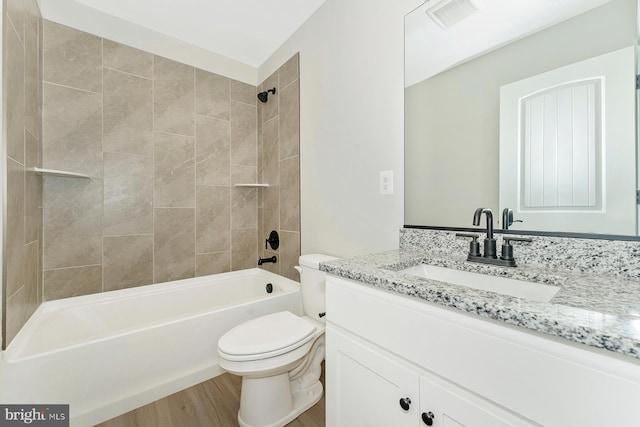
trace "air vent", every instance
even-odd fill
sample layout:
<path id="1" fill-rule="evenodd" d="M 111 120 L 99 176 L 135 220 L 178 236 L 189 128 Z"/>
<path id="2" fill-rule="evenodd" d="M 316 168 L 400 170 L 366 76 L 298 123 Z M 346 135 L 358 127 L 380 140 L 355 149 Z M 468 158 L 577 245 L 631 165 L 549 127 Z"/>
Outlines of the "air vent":
<path id="1" fill-rule="evenodd" d="M 447 29 L 468 17 L 477 11 L 478 9 L 474 3 L 470 0 L 443 0 L 435 3 L 425 11 L 438 25 L 445 29 Z"/>

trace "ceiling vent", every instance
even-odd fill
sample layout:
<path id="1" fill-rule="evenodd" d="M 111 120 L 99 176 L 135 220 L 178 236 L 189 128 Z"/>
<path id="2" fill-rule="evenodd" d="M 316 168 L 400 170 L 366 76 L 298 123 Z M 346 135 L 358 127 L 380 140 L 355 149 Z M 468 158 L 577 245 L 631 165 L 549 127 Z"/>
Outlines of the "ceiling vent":
<path id="1" fill-rule="evenodd" d="M 463 20 L 477 11 L 478 9 L 474 3 L 470 0 L 445 0 L 437 2 L 433 2 L 434 4 L 428 7 L 425 11 L 438 25 L 445 29 L 447 29 L 452 26 Z"/>

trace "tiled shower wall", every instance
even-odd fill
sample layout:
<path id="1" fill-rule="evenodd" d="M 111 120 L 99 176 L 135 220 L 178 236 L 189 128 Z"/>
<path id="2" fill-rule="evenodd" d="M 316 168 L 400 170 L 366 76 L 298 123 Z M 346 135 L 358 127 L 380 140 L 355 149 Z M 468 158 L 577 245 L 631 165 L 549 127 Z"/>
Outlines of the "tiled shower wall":
<path id="1" fill-rule="evenodd" d="M 83 173 L 91 176 L 92 180 L 46 177 L 44 185 L 44 299 L 48 300 L 254 267 L 266 236 L 259 234 L 258 200 L 262 189 L 233 187 L 235 183 L 257 182 L 259 169 L 258 138 L 259 113 L 256 96 L 256 87 L 205 71 L 51 22 L 44 21 L 43 167 Z M 298 230 L 286 252 L 297 259 L 299 251 L 299 216 L 297 212 L 298 225 L 282 229 Z M 297 162 L 294 169 L 286 172 L 297 184 L 289 184 L 289 188 L 298 188 Z M 284 254 L 286 235 L 280 253 Z M 297 56 L 295 62 L 297 82 Z"/>
<path id="2" fill-rule="evenodd" d="M 260 249 L 261 256 L 269 258 L 275 255 L 279 261 L 275 264 L 265 264 L 264 268 L 294 280 L 299 280 L 299 276 L 293 267 L 297 265 L 300 252 L 300 161 L 299 149 L 300 145 L 299 92 L 299 55 L 296 54 L 261 84 L 257 90 L 262 91 L 276 87 L 276 95 L 269 93 L 268 101 L 264 104 L 258 101 L 258 147 L 261 182 L 269 184 L 269 187 L 262 189 L 259 201 L 259 234 L 262 238 Z M 276 251 L 269 247 L 265 250 L 265 241 L 272 229 L 278 231 L 280 238 L 280 245 Z"/>
<path id="3" fill-rule="evenodd" d="M 3 5 L 4 19 L 4 50 L 3 79 L 6 102 L 4 109 L 4 119 L 6 123 L 6 134 L 4 150 L 7 175 L 7 195 L 5 239 L 6 283 L 3 295 L 5 301 L 3 321 L 4 347 L 11 341 L 42 300 L 41 290 L 42 228 L 42 177 L 28 170 L 41 165 L 42 101 L 42 18 L 35 0 L 6 0 Z"/>

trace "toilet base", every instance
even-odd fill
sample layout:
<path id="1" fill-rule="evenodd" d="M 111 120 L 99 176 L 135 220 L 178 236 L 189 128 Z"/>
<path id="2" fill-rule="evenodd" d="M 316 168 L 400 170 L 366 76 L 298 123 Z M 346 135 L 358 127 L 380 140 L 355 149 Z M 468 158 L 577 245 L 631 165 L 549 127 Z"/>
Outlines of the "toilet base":
<path id="1" fill-rule="evenodd" d="M 249 378 L 243 377 L 240 409 L 238 413 L 238 422 L 241 427 L 282 427 L 293 420 L 320 400 L 323 393 L 322 385 L 319 380 L 309 387 L 293 392 L 288 373 L 266 378 Z"/>

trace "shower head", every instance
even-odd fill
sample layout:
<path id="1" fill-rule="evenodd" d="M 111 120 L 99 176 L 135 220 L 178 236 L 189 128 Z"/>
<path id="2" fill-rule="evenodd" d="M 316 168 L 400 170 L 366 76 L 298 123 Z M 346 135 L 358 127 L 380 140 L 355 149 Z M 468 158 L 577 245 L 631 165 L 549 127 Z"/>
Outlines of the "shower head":
<path id="1" fill-rule="evenodd" d="M 273 94 L 277 93 L 276 92 L 276 88 L 275 87 L 273 88 L 268 90 L 260 93 L 257 96 L 259 100 L 263 103 L 266 103 L 268 98 L 268 94 L 269 92 Z"/>

